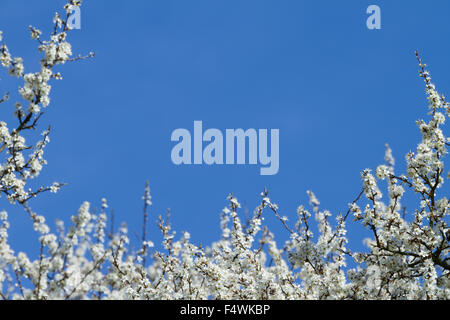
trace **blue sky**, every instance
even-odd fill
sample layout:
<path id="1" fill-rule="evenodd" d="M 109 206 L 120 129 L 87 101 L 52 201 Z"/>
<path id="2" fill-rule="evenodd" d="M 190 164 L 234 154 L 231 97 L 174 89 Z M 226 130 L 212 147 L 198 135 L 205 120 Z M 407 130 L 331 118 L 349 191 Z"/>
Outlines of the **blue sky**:
<path id="1" fill-rule="evenodd" d="M 95 59 L 70 64 L 59 68 L 65 80 L 52 83 L 51 104 L 41 123 L 42 130 L 50 123 L 53 129 L 46 155 L 49 164 L 38 179 L 40 184 L 62 181 L 69 183 L 59 194 L 47 194 L 30 205 L 52 223 L 56 218 L 68 221 L 85 199 L 98 208 L 104 196 L 115 211 L 116 221 L 126 221 L 131 232 L 140 232 L 142 216 L 142 197 L 145 180 L 149 180 L 152 194 L 151 221 L 170 208 L 173 226 L 177 231 L 188 230 L 195 243 L 207 244 L 219 237 L 219 215 L 231 191 L 251 212 L 260 200 L 259 194 L 266 186 L 283 214 L 294 224 L 298 204 L 308 204 L 306 190 L 313 190 L 323 206 L 335 214 L 345 209 L 361 189 L 360 172 L 365 168 L 374 168 L 383 162 L 385 142 L 392 146 L 400 172 L 404 167 L 404 155 L 418 143 L 420 137 L 414 121 L 425 116 L 426 104 L 423 81 L 418 77 L 414 51 L 418 49 L 431 70 L 433 80 L 442 93 L 450 93 L 449 25 L 450 1 L 283 1 L 267 0 L 113 1 L 85 0 L 82 9 L 82 28 L 71 33 L 69 37 L 75 54 L 96 51 Z M 259 176 L 259 165 L 209 166 L 175 166 L 171 161 L 171 132 L 177 128 L 193 129 L 193 120 L 202 120 L 204 128 L 217 128 L 223 131 L 228 128 L 280 129 L 280 170 L 276 176 Z M 37 71 L 39 56 L 26 28 L 31 24 L 45 31 L 50 30 L 54 12 L 63 5 L 64 1 L 3 0 L 0 5 L 0 27 L 12 54 L 24 57 L 27 71 Z M 3 198 L 1 206 L 11 213 L 11 238 L 17 249 L 26 250 L 36 246 L 31 224 L 20 209 L 12 207 Z M 366 8 L 372 4 L 380 5 L 382 30 L 368 30 Z M 287 238 L 279 222 L 267 211 L 266 222 L 280 240 Z M 351 237 L 358 247 L 366 233 L 351 223 Z M 1 70 L 0 88 L 8 87 L 11 92 L 15 83 Z M 8 119 L 11 110 L 2 109 L 2 117 Z M 158 231 L 152 226 L 151 236 Z"/>

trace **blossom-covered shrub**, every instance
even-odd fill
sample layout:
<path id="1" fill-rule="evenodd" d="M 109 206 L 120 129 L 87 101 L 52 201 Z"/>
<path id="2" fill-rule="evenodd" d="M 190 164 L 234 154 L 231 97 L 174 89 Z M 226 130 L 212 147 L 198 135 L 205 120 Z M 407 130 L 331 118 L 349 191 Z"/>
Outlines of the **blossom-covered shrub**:
<path id="1" fill-rule="evenodd" d="M 261 195 L 261 202 L 247 223 L 242 222 L 239 213 L 240 204 L 233 194 L 228 197 L 229 205 L 221 212 L 221 238 L 206 248 L 190 243 L 190 235 L 186 232 L 177 238 L 169 223 L 160 217 L 159 226 L 163 236 L 162 250 L 156 250 L 146 234 L 149 207 L 152 203 L 148 183 L 145 190 L 142 240 L 138 250 L 132 250 L 125 224 L 114 234 L 107 230 L 107 202 L 103 198 L 100 212 L 95 215 L 88 202 L 83 203 L 67 229 L 61 221 L 55 233 L 50 230 L 44 217 L 34 212 L 29 205 L 29 199 L 45 191 L 57 191 L 62 185 L 57 183 L 34 190 L 27 188 L 28 180 L 38 176 L 44 164 L 43 149 L 49 141 L 49 130 L 43 131 L 43 139 L 31 144 L 24 139 L 26 134 L 33 140 L 32 129 L 36 129 L 40 118 L 49 104 L 50 80 L 62 78 L 52 70 L 54 66 L 85 57 L 72 58 L 71 46 L 67 40 L 68 27 L 67 20 L 74 6 L 80 6 L 82 1 L 68 0 L 65 19 L 58 15 L 54 18 L 54 30 L 49 40 L 42 40 L 42 31 L 30 26 L 31 37 L 38 42 L 38 50 L 42 52 L 41 69 L 34 73 L 26 73 L 22 59 L 11 55 L 5 43 L 0 45 L 0 63 L 14 76 L 24 80 L 19 92 L 25 103 L 15 103 L 14 114 L 18 122 L 12 129 L 4 122 L 0 122 L 0 152 L 3 156 L 0 168 L 0 191 L 10 202 L 23 207 L 30 217 L 41 242 L 38 259 L 32 261 L 24 252 L 15 252 L 8 242 L 8 214 L 0 211 L 0 297 L 4 299 L 450 299 L 449 226 L 448 221 L 450 205 L 447 197 L 438 195 L 438 191 L 449 177 L 444 168 L 444 161 L 450 141 L 441 129 L 450 112 L 450 108 L 444 97 L 438 94 L 429 73 L 417 54 L 420 76 L 424 81 L 429 104 L 428 120 L 417 121 L 422 137 L 416 151 L 406 154 L 407 169 L 405 174 L 396 174 L 391 149 L 386 145 L 386 163 L 376 168 L 375 173 L 368 169 L 362 171 L 362 192 L 350 203 L 346 213 L 337 215 L 335 223 L 331 223 L 332 213 L 320 208 L 320 203 L 312 192 L 308 191 L 311 210 L 299 205 L 297 224 L 290 226 L 286 218 L 279 215 L 277 205 L 271 201 L 265 189 Z M 372 232 L 367 252 L 353 252 L 347 247 L 346 222 L 352 218 Z M 275 242 L 274 236 L 263 222 L 266 214 L 274 214 L 289 234 L 289 240 L 281 246 Z M 406 216 L 400 201 L 407 191 L 420 199 L 420 206 Z M 387 180 L 387 194 L 384 202 L 378 184 L 380 180 Z M 318 234 L 314 235 L 310 227 L 313 214 L 318 226 Z M 7 93 L 0 101 L 7 104 Z M 346 265 L 350 260 L 355 267 Z"/>

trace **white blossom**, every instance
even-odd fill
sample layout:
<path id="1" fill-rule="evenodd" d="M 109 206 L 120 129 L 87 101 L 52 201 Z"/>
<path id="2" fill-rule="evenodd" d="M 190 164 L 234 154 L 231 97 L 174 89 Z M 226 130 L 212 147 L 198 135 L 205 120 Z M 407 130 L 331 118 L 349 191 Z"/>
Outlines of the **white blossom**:
<path id="1" fill-rule="evenodd" d="M 12 203 L 24 207 L 38 236 L 40 249 L 37 257 L 31 258 L 25 253 L 13 251 L 8 241 L 9 224 L 7 211 L 0 210 L 0 297 L 5 299 L 315 299 L 450 299 L 449 228 L 450 202 L 440 189 L 449 176 L 445 174 L 444 165 L 449 138 L 444 135 L 443 125 L 450 114 L 449 105 L 431 82 L 431 76 L 418 56 L 420 76 L 424 79 L 428 101 L 428 119 L 416 122 L 422 137 L 415 150 L 406 154 L 406 174 L 395 175 L 393 151 L 386 144 L 385 163 L 375 169 L 375 176 L 370 168 L 362 171 L 362 189 L 356 198 L 334 218 L 331 212 L 320 207 L 320 202 L 312 191 L 307 191 L 316 222 L 311 222 L 311 213 L 302 205 L 298 206 L 296 223 L 291 228 L 288 213 L 279 214 L 280 209 L 270 198 L 266 189 L 261 194 L 260 203 L 249 217 L 241 214 L 239 201 L 232 193 L 228 197 L 228 206 L 223 209 L 220 218 L 221 238 L 207 246 L 193 243 L 190 232 L 184 231 L 178 236 L 167 219 L 159 217 L 158 226 L 162 235 L 161 246 L 146 238 L 147 208 L 152 204 L 149 183 L 145 186 L 143 235 L 138 247 L 129 236 L 126 223 L 117 228 L 108 224 L 108 202 L 102 198 L 99 213 L 90 202 L 83 202 L 72 218 L 71 226 L 67 230 L 63 221 L 56 221 L 57 231 L 53 233 L 44 216 L 33 211 L 28 200 L 44 191 L 57 192 L 63 185 L 56 182 L 33 191 L 27 185 L 29 179 L 37 177 L 46 163 L 43 150 L 49 142 L 49 130 L 44 131 L 38 141 L 33 143 L 34 135 L 23 136 L 27 129 L 34 129 L 41 114 L 50 102 L 50 79 L 62 77 L 53 72 L 53 66 L 71 61 L 72 49 L 67 37 L 66 21 L 58 13 L 54 19 L 56 31 L 48 40 L 41 39 L 42 32 L 30 26 L 31 36 L 38 41 L 43 56 L 39 72 L 24 73 L 23 59 L 12 57 L 4 42 L 0 48 L 0 62 L 12 75 L 24 81 L 18 91 L 28 107 L 25 112 L 20 102 L 13 105 L 18 127 L 0 120 L 0 150 L 5 153 L 0 166 L 0 191 Z M 362 240 L 366 247 L 364 251 L 351 251 L 347 234 L 348 215 L 370 231 L 370 237 Z M 264 220 L 268 214 L 274 215 L 288 234 L 287 241 L 280 246 Z M 405 209 L 400 202 L 406 193 L 417 198 L 417 207 Z M 67 0 L 66 15 L 82 1 Z M 380 188 L 388 184 L 384 199 Z M 388 181 L 380 184 L 378 179 Z"/>

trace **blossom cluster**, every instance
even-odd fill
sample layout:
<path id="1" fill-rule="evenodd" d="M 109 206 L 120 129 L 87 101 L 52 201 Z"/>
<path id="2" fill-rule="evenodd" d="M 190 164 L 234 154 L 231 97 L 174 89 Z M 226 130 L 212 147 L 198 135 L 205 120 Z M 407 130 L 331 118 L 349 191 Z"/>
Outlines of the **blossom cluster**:
<path id="1" fill-rule="evenodd" d="M 24 85 L 18 90 L 28 105 L 26 111 L 16 103 L 16 116 L 19 120 L 18 128 L 10 131 L 4 122 L 0 122 L 0 140 L 8 157 L 0 172 L 0 190 L 13 202 L 19 202 L 28 214 L 39 237 L 40 251 L 37 259 L 30 259 L 26 253 L 15 251 L 8 242 L 9 221 L 7 211 L 0 211 L 0 298 L 5 299 L 450 299 L 449 217 L 450 211 L 449 199 L 439 191 L 450 175 L 444 171 L 444 162 L 450 141 L 444 134 L 443 127 L 450 114 L 450 108 L 443 95 L 438 94 L 428 71 L 417 54 L 420 76 L 424 81 L 429 104 L 428 121 L 421 120 L 417 122 L 422 138 L 415 151 L 406 155 L 406 174 L 397 175 L 391 148 L 386 146 L 385 163 L 373 170 L 365 169 L 361 173 L 362 185 L 360 193 L 333 221 L 331 212 L 322 208 L 314 192 L 308 191 L 310 210 L 301 205 L 297 208 L 297 222 L 292 227 L 287 218 L 280 215 L 278 206 L 270 200 L 268 190 L 261 192 L 261 201 L 249 219 L 243 220 L 238 199 L 233 195 L 228 196 L 229 205 L 224 208 L 220 217 L 221 237 L 207 247 L 191 243 L 189 232 L 183 232 L 179 238 L 167 219 L 159 217 L 158 223 L 163 239 L 161 248 L 156 248 L 146 233 L 151 202 L 150 188 L 147 182 L 143 199 L 143 225 L 141 243 L 137 248 L 131 241 L 125 223 L 117 230 L 108 227 L 108 202 L 103 198 L 100 211 L 96 213 L 88 202 L 84 202 L 72 219 L 70 228 L 58 220 L 56 231 L 51 231 L 45 218 L 31 209 L 28 199 L 40 192 L 25 191 L 26 180 L 38 175 L 44 162 L 42 149 L 48 142 L 48 131 L 44 131 L 44 139 L 29 148 L 20 132 L 33 127 L 50 101 L 48 80 L 61 77 L 52 71 L 53 66 L 70 61 L 71 48 L 66 39 L 67 24 L 57 15 L 55 19 L 55 31 L 48 41 L 41 40 L 41 32 L 31 26 L 31 36 L 39 42 L 39 50 L 44 53 L 39 72 L 25 74 L 22 58 L 12 58 L 5 44 L 1 47 L 0 61 L 14 77 L 24 78 Z M 359 253 L 350 249 L 346 226 L 350 217 L 368 229 L 373 236 L 365 241 L 368 250 Z M 275 236 L 263 222 L 267 214 L 275 215 L 290 236 L 282 246 L 275 241 Z M 416 197 L 421 205 L 408 211 L 401 203 L 406 192 Z M 80 6 L 80 1 L 70 1 L 66 7 L 68 16 L 72 5 Z M 387 189 L 384 201 L 381 184 L 384 179 Z M 57 191 L 60 184 L 39 190 Z M 316 219 L 317 233 L 313 232 L 311 216 Z M 24 150 L 33 150 L 26 159 Z M 9 99 L 7 94 L 0 103 Z"/>
<path id="2" fill-rule="evenodd" d="M 5 121 L 0 121 L 0 163 L 0 194 L 4 194 L 11 203 L 24 203 L 29 199 L 44 191 L 56 192 L 62 185 L 56 182 L 51 186 L 43 186 L 36 190 L 26 187 L 28 180 L 37 177 L 46 163 L 44 156 L 44 148 L 49 142 L 50 127 L 42 133 L 42 138 L 34 142 L 27 141 L 27 134 L 37 129 L 38 122 L 50 103 L 51 79 L 62 79 L 61 73 L 54 71 L 54 67 L 60 64 L 84 58 L 79 56 L 71 59 L 72 53 L 71 46 L 67 39 L 68 28 L 67 20 L 73 7 L 81 5 L 81 1 L 72 0 L 65 6 L 66 18 L 62 19 L 58 13 L 55 15 L 53 31 L 48 40 L 41 39 L 42 31 L 32 26 L 29 26 L 31 38 L 38 42 L 38 50 L 43 56 L 40 62 L 40 70 L 36 72 L 26 72 L 24 62 L 21 57 L 14 57 L 10 52 L 3 38 L 3 34 L 0 30 L 0 63 L 2 67 L 6 68 L 11 76 L 21 79 L 24 84 L 18 88 L 19 97 L 23 100 L 14 103 L 14 115 L 17 120 L 17 124 L 9 125 Z M 6 103 L 10 98 L 8 91 L 0 101 L 0 104 Z"/>

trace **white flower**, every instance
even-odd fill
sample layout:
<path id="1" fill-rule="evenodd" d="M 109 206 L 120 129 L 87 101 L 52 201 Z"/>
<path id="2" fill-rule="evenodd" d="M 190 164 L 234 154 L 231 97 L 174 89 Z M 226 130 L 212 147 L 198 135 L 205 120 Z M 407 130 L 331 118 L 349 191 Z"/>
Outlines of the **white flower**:
<path id="1" fill-rule="evenodd" d="M 59 183 L 55 182 L 54 182 L 50 188 L 50 190 L 53 194 L 54 193 L 58 192 L 61 187 L 61 185 Z"/>
<path id="2" fill-rule="evenodd" d="M 39 105 L 31 103 L 30 104 L 28 108 L 28 112 L 33 113 L 38 113 L 40 112 L 40 108 Z"/>
<path id="3" fill-rule="evenodd" d="M 379 165 L 376 170 L 376 174 L 378 178 L 383 180 L 387 178 L 391 173 L 389 167 L 388 167 L 385 165 Z"/>

